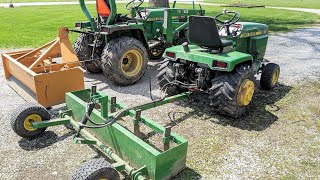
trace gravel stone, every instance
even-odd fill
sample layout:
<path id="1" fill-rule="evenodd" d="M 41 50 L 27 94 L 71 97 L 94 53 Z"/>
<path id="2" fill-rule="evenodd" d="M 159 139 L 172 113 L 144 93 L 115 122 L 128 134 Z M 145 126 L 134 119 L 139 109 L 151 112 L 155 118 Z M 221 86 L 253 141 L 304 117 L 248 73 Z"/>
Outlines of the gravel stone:
<path id="1" fill-rule="evenodd" d="M 143 112 L 143 114 L 162 125 L 173 124 L 173 131 L 189 140 L 187 163 L 187 169 L 178 174 L 174 179 L 277 179 L 281 178 L 314 179 L 320 179 L 320 143 L 319 129 L 315 125 L 318 121 L 317 114 L 291 118 L 285 115 L 290 114 L 294 104 L 285 104 L 283 99 L 295 88 L 296 84 L 306 80 L 313 82 L 320 80 L 320 38 L 320 28 L 298 29 L 289 33 L 279 33 L 271 35 L 267 49 L 266 58 L 271 61 L 279 64 L 281 68 L 280 85 L 271 91 L 264 91 L 257 88 L 253 102 L 247 114 L 243 117 L 235 120 L 214 114 L 208 105 L 206 94 L 196 93 L 188 99 Z M 36 139 L 28 140 L 17 136 L 11 129 L 9 120 L 12 110 L 25 102 L 22 98 L 17 95 L 6 83 L 2 66 L 0 66 L 0 90 L 0 115 L 2 126 L 0 133 L 0 179 L 68 179 L 77 168 L 84 162 L 96 157 L 104 157 L 101 153 L 91 146 L 72 144 L 74 131 L 67 129 L 63 126 L 48 128 L 44 135 Z M 152 94 L 156 96 L 159 92 L 156 84 L 157 62 L 153 61 L 149 63 L 147 72 L 139 82 L 131 86 L 124 87 L 116 86 L 101 74 L 85 74 L 85 80 L 86 88 L 96 84 L 99 90 L 104 92 L 111 96 L 116 96 L 119 102 L 123 102 L 129 106 L 150 101 L 149 88 L 149 77 L 151 78 Z M 51 109 L 51 115 L 56 116 L 59 109 L 64 107 L 60 105 Z M 168 112 L 178 112 L 175 119 L 168 119 Z M 16 51 L 16 49 L 0 49 L 0 53 L 11 51 Z M 307 113 L 308 107 L 302 106 L 301 111 Z M 299 99 L 302 105 L 306 100 L 300 99 L 298 95 L 295 99 Z M 272 111 L 265 111 L 267 105 L 267 110 L 271 107 Z M 315 99 L 320 97 L 313 95 Z M 313 111 L 318 112 L 319 108 Z"/>

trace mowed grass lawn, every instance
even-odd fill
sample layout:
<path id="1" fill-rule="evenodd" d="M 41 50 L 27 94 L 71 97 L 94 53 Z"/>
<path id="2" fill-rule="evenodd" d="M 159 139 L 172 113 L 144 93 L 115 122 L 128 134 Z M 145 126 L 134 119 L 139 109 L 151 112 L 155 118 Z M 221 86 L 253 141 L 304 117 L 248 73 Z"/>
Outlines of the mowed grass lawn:
<path id="1" fill-rule="evenodd" d="M 10 9 L 4 8 L 0 10 L 0 48 L 10 48 L 33 47 L 39 46 L 55 38 L 58 32 L 59 27 L 64 26 L 69 27 L 71 30 L 74 26 L 74 23 L 78 21 L 85 21 L 86 19 L 79 6 L 80 5 L 65 5 L 63 6 L 44 6 L 22 7 Z M 228 8 L 231 10 L 239 11 L 241 14 L 241 21 L 248 21 L 264 23 L 268 25 L 271 31 L 288 31 L 297 28 L 308 27 L 320 22 L 320 16 L 313 14 L 303 12 L 293 11 L 262 8 L 242 9 L 244 8 Z M 204 6 L 207 16 L 213 16 L 222 10 L 222 7 Z M 125 4 L 121 2 L 118 6 L 118 12 L 122 13 L 126 13 Z M 95 5 L 88 5 L 89 9 L 93 15 L 96 15 L 95 9 Z M 70 33 L 71 40 L 74 41 L 78 33 Z M 179 8 L 190 8 L 190 5 L 180 5 Z"/>
<path id="2" fill-rule="evenodd" d="M 242 4 L 264 5 L 269 6 L 288 7 L 305 8 L 307 8 L 320 9 L 320 0 L 204 0 L 204 2 L 216 3 L 227 4 L 238 4 L 239 1 Z"/>

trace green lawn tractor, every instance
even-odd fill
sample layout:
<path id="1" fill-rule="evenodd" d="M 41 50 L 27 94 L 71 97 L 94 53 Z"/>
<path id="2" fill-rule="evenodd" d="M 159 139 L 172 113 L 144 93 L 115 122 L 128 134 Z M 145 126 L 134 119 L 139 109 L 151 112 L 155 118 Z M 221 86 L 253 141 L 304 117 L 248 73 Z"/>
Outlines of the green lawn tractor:
<path id="1" fill-rule="evenodd" d="M 122 15 L 117 13 L 115 0 L 96 0 L 98 16 L 97 18 L 93 18 L 87 9 L 84 0 L 80 0 L 80 6 L 89 21 L 76 23 L 76 30 L 72 31 L 81 33 L 75 44 L 75 50 L 80 61 L 82 61 L 81 66 L 91 73 L 97 73 L 102 70 L 107 77 L 117 84 L 122 85 L 129 85 L 138 81 L 144 73 L 147 66 L 148 59 L 157 59 L 161 57 L 165 48 L 180 44 L 185 41 L 187 32 L 188 18 L 191 15 L 204 15 L 205 11 L 201 9 L 196 9 L 193 2 L 193 9 L 181 9 L 175 8 L 176 3 L 173 4 L 173 8 L 151 8 L 141 7 L 143 0 L 131 0 L 126 6 L 130 15 Z"/>
<path id="2" fill-rule="evenodd" d="M 200 90 L 209 93 L 209 97 L 210 103 L 216 112 L 233 117 L 237 117 L 243 114 L 251 101 L 255 90 L 254 76 L 261 73 L 260 84 L 263 89 L 272 89 L 277 84 L 280 72 L 279 64 L 269 63 L 264 59 L 268 38 L 268 25 L 249 22 L 238 22 L 241 15 L 237 12 L 225 10 L 215 17 L 197 16 L 190 16 L 188 32 L 189 42 L 185 42 L 181 45 L 167 48 L 164 55 L 164 60 L 161 64 L 157 77 L 160 88 L 170 95 L 178 94 L 190 90 Z"/>

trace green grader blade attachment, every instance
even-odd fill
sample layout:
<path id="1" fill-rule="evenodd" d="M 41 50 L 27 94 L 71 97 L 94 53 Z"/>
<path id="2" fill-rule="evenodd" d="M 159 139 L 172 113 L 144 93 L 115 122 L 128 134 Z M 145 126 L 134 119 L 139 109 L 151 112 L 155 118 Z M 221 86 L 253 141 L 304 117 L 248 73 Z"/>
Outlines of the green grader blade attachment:
<path id="1" fill-rule="evenodd" d="M 190 93 L 184 93 L 157 101 L 137 106 L 133 109 L 129 108 L 122 104 L 117 102 L 115 97 L 110 97 L 103 93 L 96 91 L 94 86 L 93 90 L 88 89 L 66 93 L 66 111 L 61 111 L 59 119 L 31 123 L 33 128 L 42 128 L 64 124 L 71 124 L 78 132 L 75 136 L 73 141 L 77 144 L 89 144 L 94 145 L 114 161 L 113 166 L 117 171 L 125 171 L 134 179 L 168 179 L 179 173 L 184 167 L 185 169 L 188 141 L 171 131 L 171 127 L 164 127 L 152 120 L 141 115 L 141 111 L 145 110 L 188 97 Z M 140 138 L 143 133 L 139 130 L 141 124 L 151 128 L 153 131 L 162 135 L 162 140 L 163 148 L 160 149 L 146 142 Z M 126 116 L 130 116 L 133 120 L 133 131 L 129 130 L 117 122 L 116 119 Z M 89 107 L 90 102 L 94 102 L 92 108 Z M 87 114 L 87 122 L 84 121 Z M 102 127 L 103 124 L 109 124 Z"/>

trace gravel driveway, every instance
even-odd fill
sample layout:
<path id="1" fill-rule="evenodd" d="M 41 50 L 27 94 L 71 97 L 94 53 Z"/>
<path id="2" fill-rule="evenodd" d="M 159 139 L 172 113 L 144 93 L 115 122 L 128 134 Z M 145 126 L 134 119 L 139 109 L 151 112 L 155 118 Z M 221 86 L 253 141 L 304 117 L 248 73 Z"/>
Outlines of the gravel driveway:
<path id="1" fill-rule="evenodd" d="M 163 125 L 174 123 L 173 131 L 189 140 L 187 169 L 181 172 L 175 179 L 277 179 L 320 179 L 320 123 L 319 119 L 320 111 L 317 104 L 320 100 L 319 91 L 320 86 L 316 83 L 320 78 L 320 28 L 310 28 L 297 30 L 289 33 L 272 35 L 269 42 L 266 59 L 280 64 L 282 73 L 279 86 L 271 91 L 263 91 L 257 88 L 252 105 L 247 114 L 242 118 L 235 120 L 216 115 L 212 113 L 206 101 L 207 95 L 196 93 L 190 99 L 172 103 L 143 113 Z M 1 139 L 0 144 L 0 179 L 67 179 L 83 162 L 95 157 L 104 156 L 92 147 L 84 145 L 76 145 L 72 143 L 73 132 L 62 127 L 50 127 L 42 137 L 32 140 L 26 140 L 15 135 L 10 127 L 10 112 L 25 101 L 5 84 L 3 69 L 0 65 L 0 85 L 1 92 L 0 115 L 3 125 L 0 132 Z M 149 101 L 149 77 L 151 77 L 153 93 L 158 94 L 155 75 L 156 75 L 156 63 L 152 61 L 149 65 L 147 72 L 140 82 L 132 86 L 126 87 L 115 86 L 101 75 L 86 74 L 86 86 L 97 85 L 99 90 L 103 91 L 112 96 L 117 96 L 119 101 L 131 105 Z M 168 120 L 167 114 L 171 111 L 182 112 L 173 123 Z M 8 50 L 0 50 L 1 54 Z M 52 114 L 57 113 L 54 108 Z M 274 110 L 275 105 L 278 109 Z"/>

